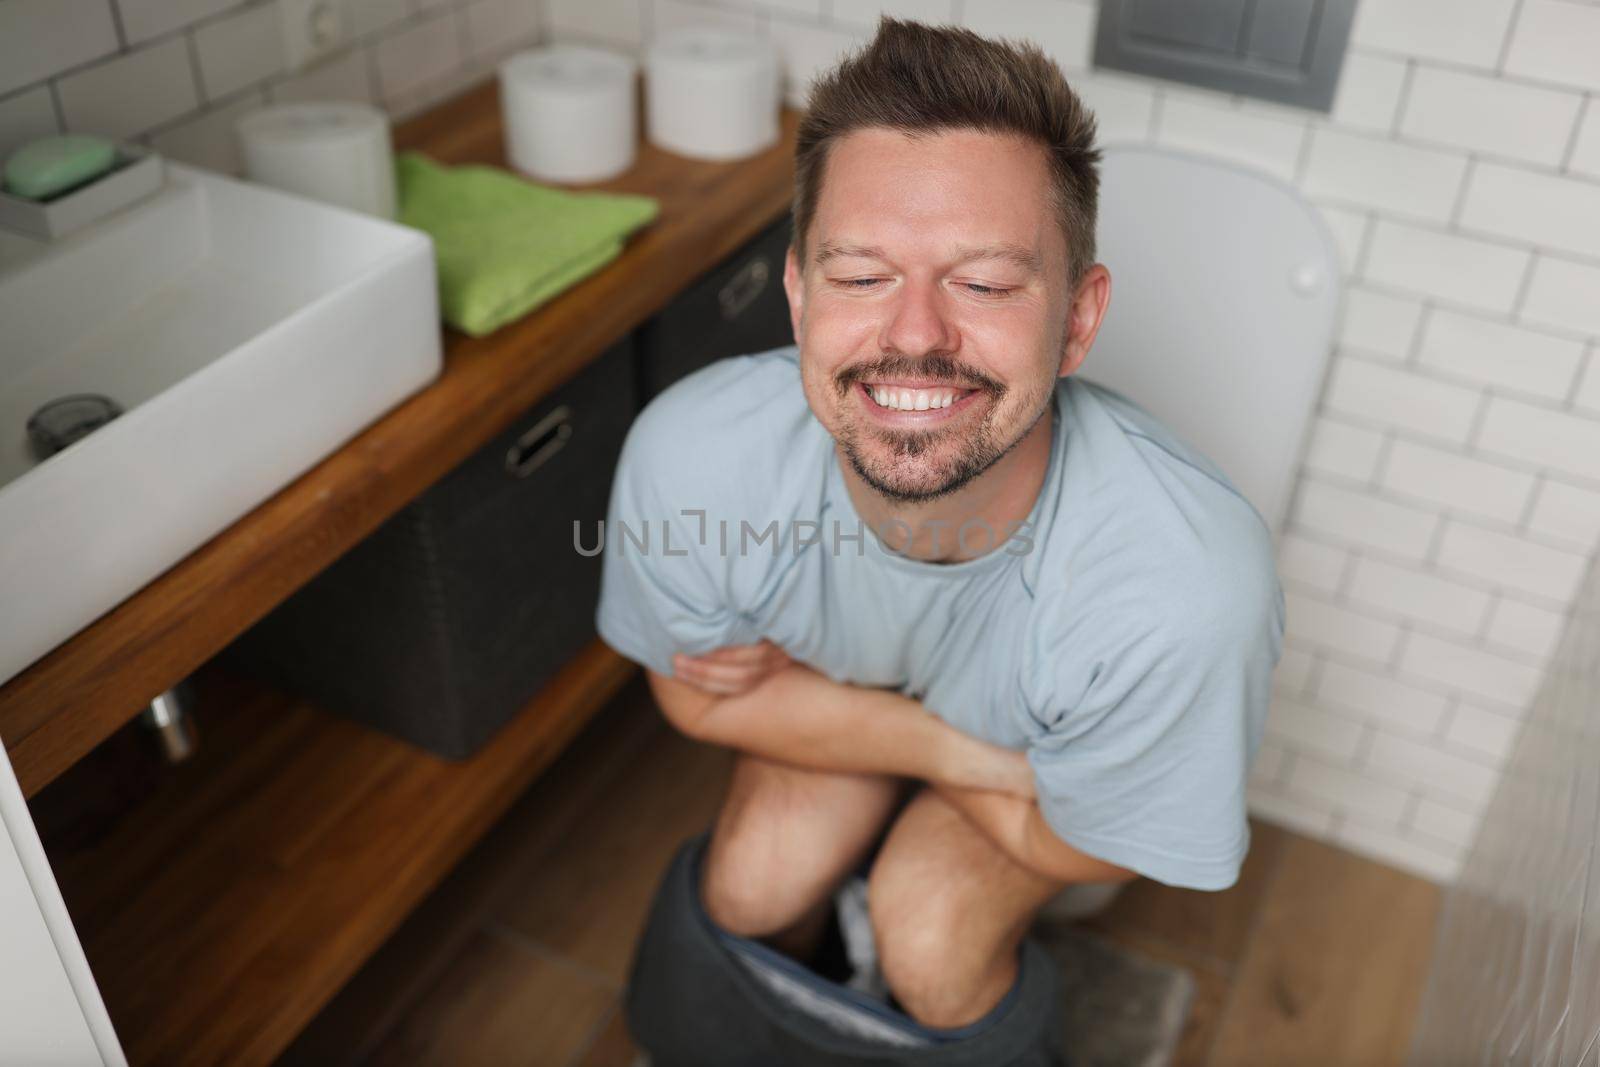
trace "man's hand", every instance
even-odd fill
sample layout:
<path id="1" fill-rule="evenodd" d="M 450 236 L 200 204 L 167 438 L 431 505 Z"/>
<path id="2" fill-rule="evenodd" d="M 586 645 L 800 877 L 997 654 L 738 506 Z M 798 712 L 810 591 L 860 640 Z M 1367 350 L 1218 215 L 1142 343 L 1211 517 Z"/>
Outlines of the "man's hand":
<path id="1" fill-rule="evenodd" d="M 1049 826 L 1036 803 L 998 793 L 937 784 L 934 789 L 998 847 L 1021 865 L 1044 877 L 1068 883 L 1130 880 L 1139 877 L 1137 873 L 1081 851 L 1063 841 Z"/>
<path id="2" fill-rule="evenodd" d="M 674 676 L 706 692 L 721 695 L 737 695 L 755 687 L 769 675 L 793 662 L 782 648 L 769 640 L 764 639 L 755 644 L 723 647 L 695 658 L 681 653 L 673 655 Z"/>
<path id="3" fill-rule="evenodd" d="M 1031 801 L 1035 796 L 1035 774 L 1024 752 L 1009 750 L 972 737 L 938 720 L 951 735 L 946 750 L 946 765 L 939 781 L 972 789 L 1000 792 Z"/>

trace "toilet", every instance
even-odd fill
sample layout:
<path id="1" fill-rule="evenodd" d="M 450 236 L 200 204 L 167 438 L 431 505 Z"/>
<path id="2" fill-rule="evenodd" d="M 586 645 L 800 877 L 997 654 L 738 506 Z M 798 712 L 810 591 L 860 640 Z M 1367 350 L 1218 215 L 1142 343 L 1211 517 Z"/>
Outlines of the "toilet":
<path id="1" fill-rule="evenodd" d="M 1317 209 L 1278 178 L 1217 159 L 1151 145 L 1107 145 L 1101 169 L 1097 257 L 1111 272 L 1111 299 L 1104 321 L 1079 375 L 1124 393 L 1220 466 L 1278 535 L 1331 353 L 1342 288 L 1337 248 Z"/>
<path id="2" fill-rule="evenodd" d="M 1338 250 L 1318 211 L 1293 188 L 1274 176 L 1215 158 L 1153 145 L 1128 143 L 1103 147 L 1096 257 L 1111 273 L 1111 298 L 1103 324 L 1078 375 L 1123 393 L 1220 466 L 1279 537 L 1330 357 L 1342 290 Z M 1045 906 L 1042 917 L 1075 919 L 1102 911 L 1125 883 L 1088 883 L 1071 887 Z"/>

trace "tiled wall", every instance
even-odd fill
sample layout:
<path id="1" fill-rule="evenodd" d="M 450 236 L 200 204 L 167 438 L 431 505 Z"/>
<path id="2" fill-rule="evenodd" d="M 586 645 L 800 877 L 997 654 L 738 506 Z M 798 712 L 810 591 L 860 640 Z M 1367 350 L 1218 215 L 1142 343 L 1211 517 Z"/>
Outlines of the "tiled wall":
<path id="1" fill-rule="evenodd" d="M 1099 115 L 1104 141 L 1151 141 L 1226 157 L 1292 181 L 1321 211 L 1342 250 L 1346 306 L 1280 554 L 1291 621 L 1275 707 L 1250 792 L 1258 814 L 1439 880 L 1453 879 L 1553 646 L 1600 528 L 1600 19 L 1593 0 L 1361 0 L 1333 113 L 1324 115 L 1138 77 L 1089 71 L 1096 6 L 1089 0 L 345 0 L 356 44 L 308 74 L 284 76 L 271 5 L 213 0 L 0 0 L 0 151 L 31 131 L 91 127 L 145 139 L 173 157 L 233 170 L 232 120 L 263 101 L 326 95 L 376 100 L 401 117 L 491 73 L 496 59 L 528 40 L 581 40 L 638 52 L 658 31 L 687 22 L 717 22 L 769 35 L 785 58 L 789 103 L 801 105 L 809 76 L 867 37 L 880 11 L 1040 41 Z"/>
<path id="2" fill-rule="evenodd" d="M 268 102 L 304 99 L 350 99 L 378 103 L 396 118 L 404 117 L 492 74 L 497 60 L 540 37 L 541 10 L 537 0 L 342 0 L 346 47 L 327 60 L 294 75 L 286 74 L 277 6 L 269 0 L 0 0 L 0 155 L 33 136 L 64 130 L 92 131 L 144 142 L 173 158 L 236 174 L 240 169 L 232 126 L 239 117 Z"/>

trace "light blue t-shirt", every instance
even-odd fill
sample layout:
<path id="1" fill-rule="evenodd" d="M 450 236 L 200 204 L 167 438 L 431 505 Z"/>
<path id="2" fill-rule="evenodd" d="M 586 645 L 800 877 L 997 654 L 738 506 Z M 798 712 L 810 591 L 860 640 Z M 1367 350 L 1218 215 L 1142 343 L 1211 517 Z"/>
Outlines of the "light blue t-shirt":
<path id="1" fill-rule="evenodd" d="M 867 527 L 854 510 L 830 436 L 808 408 L 799 376 L 798 349 L 794 345 L 716 362 L 675 383 L 649 403 L 629 431 L 616 473 L 605 532 L 598 632 L 619 653 L 669 676 L 672 656 L 767 639 L 836 681 L 896 689 L 969 734 L 1029 755 L 1045 820 L 1063 840 L 1080 850 L 1169 885 L 1214 890 L 1234 884 L 1249 843 L 1245 783 L 1261 738 L 1286 618 L 1270 534 L 1260 516 L 1215 466 L 1121 394 L 1073 376 L 1057 380 L 1049 469 L 1026 526 L 996 532 L 996 548 L 969 560 L 941 565 L 904 556 L 905 532 Z M 979 551 L 988 535 L 973 527 L 966 543 Z"/>

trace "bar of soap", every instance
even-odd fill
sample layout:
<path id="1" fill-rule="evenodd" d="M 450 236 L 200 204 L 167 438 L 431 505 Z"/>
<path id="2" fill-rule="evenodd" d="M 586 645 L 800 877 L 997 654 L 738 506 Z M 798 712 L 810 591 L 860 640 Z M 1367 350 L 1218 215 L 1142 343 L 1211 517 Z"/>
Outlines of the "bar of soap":
<path id="1" fill-rule="evenodd" d="M 116 163 L 116 147 L 110 139 L 94 135 L 68 134 L 47 136 L 30 142 L 12 153 L 6 160 L 4 171 L 5 192 L 28 199 L 43 200 L 89 181 L 113 169 Z"/>

